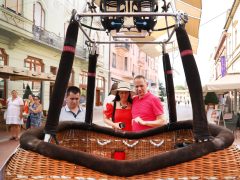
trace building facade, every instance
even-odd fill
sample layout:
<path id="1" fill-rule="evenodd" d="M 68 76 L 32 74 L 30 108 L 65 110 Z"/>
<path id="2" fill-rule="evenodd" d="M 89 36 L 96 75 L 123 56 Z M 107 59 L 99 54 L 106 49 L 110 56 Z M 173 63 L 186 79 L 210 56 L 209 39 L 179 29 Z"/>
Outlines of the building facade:
<path id="1" fill-rule="evenodd" d="M 133 78 L 137 75 L 141 75 L 145 76 L 145 77 L 148 82 L 148 87 L 150 91 L 156 95 L 158 95 L 158 79 L 159 75 L 158 70 L 158 63 L 157 58 L 152 58 L 142 51 L 140 51 L 139 47 L 135 44 L 114 44 L 109 48 L 111 49 L 110 54 L 110 62 L 109 60 L 110 66 L 110 78 L 112 82 L 111 83 L 115 82 L 124 81 L 129 82 L 133 87 Z"/>
<path id="2" fill-rule="evenodd" d="M 240 0 L 235 0 L 229 12 L 224 26 L 224 30 L 221 36 L 219 43 L 216 48 L 216 50 L 213 57 L 214 63 L 214 67 L 212 73 L 213 79 L 216 80 L 223 78 L 224 76 L 228 76 L 240 74 L 240 5 Z M 239 99 L 240 96 L 239 89 L 234 89 L 231 91 L 229 91 L 230 97 L 232 97 L 232 107 L 234 107 L 234 111 L 238 111 L 240 108 L 240 104 Z M 235 79 L 236 83 L 240 81 L 237 79 Z"/>
<path id="3" fill-rule="evenodd" d="M 35 72 L 57 74 L 58 67 L 64 41 L 64 37 L 70 20 L 72 8 L 83 9 L 84 4 L 79 1 L 74 0 L 62 1 L 55 0 L 51 1 L 42 0 L 36 1 L 31 0 L 29 1 L 18 0 L 14 1 L 8 0 L 0 0 L 0 65 L 7 65 L 16 68 L 29 70 Z M 34 94 L 41 95 L 41 99 L 45 110 L 48 109 L 50 95 L 54 85 L 54 81 L 50 82 L 46 81 L 31 81 L 25 80 L 15 81 L 1 76 L 0 85 L 0 98 L 6 100 L 12 90 L 15 89 L 18 91 L 20 96 L 22 96 L 27 84 L 30 86 Z M 69 81 L 69 85 L 74 85 L 80 87 L 82 90 L 82 96 L 86 95 L 88 55 L 88 51 L 85 45 L 85 40 L 81 32 L 79 35 L 78 40 L 72 73 Z M 108 78 L 108 72 L 103 65 L 103 60 L 109 58 L 104 56 L 103 47 L 100 46 L 99 56 L 98 60 L 96 91 L 97 95 L 95 101 L 96 105 L 101 105 L 101 96 L 104 96 L 106 83 L 106 79 Z M 104 35 L 98 35 L 96 36 L 104 38 Z"/>
<path id="4" fill-rule="evenodd" d="M 40 74 L 49 73 L 56 75 L 58 71 L 58 67 L 61 56 L 65 36 L 71 15 L 72 8 L 80 12 L 85 11 L 86 4 L 78 0 L 65 0 L 67 1 L 55 0 L 50 1 L 44 0 L 31 0 L 27 1 L 21 0 L 0 0 L 0 71 L 1 73 L 1 66 L 8 66 L 19 71 L 30 71 L 34 74 Z M 108 45 L 99 45 L 99 54 L 97 63 L 96 78 L 95 101 L 95 106 L 101 106 L 104 99 L 109 92 L 109 88 L 114 81 L 125 81 L 133 83 L 133 76 L 140 74 L 145 76 L 149 82 L 149 88 L 157 94 L 158 86 L 158 78 L 157 63 L 154 59 L 149 57 L 144 53 L 140 51 L 137 45 L 128 45 L 124 44 Z M 10 96 L 10 92 L 14 89 L 18 91 L 21 98 L 28 84 L 35 95 L 40 95 L 44 110 L 48 110 L 50 96 L 54 86 L 54 81 L 37 81 L 29 79 L 17 80 L 7 77 L 0 73 L 0 96 L 0 100 L 5 101 Z M 79 30 L 75 57 L 71 75 L 69 81 L 69 85 L 74 85 L 81 88 L 83 99 L 86 99 L 88 62 L 88 48 L 85 43 L 86 38 Z M 104 41 L 111 38 L 104 32 L 90 32 L 86 29 L 90 37 L 98 41 Z M 84 23 L 96 27 L 100 26 L 100 21 L 93 21 L 93 25 L 88 23 L 92 22 L 84 18 Z"/>

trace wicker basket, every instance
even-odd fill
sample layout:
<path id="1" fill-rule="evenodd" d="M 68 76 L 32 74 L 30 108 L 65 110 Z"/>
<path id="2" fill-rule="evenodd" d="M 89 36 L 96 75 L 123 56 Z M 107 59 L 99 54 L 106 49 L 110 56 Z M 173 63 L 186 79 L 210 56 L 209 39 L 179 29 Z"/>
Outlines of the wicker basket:
<path id="1" fill-rule="evenodd" d="M 57 134 L 60 144 L 60 146 L 90 153 L 94 155 L 108 158 L 112 158 L 113 153 L 117 150 L 125 151 L 126 155 L 126 159 L 130 160 L 148 157 L 160 153 L 173 150 L 176 143 L 187 142 L 193 142 L 192 130 L 182 130 L 167 132 L 157 135 L 149 137 L 131 140 L 107 135 L 106 134 L 76 129 L 70 129 Z M 19 148 L 15 155 L 10 160 L 7 165 L 4 176 L 6 180 L 19 179 L 83 179 L 87 178 L 98 179 L 126 179 L 123 177 L 113 176 L 98 172 L 79 165 L 72 164 L 68 162 L 52 159 L 30 151 Z M 159 170 L 150 172 L 145 174 L 127 177 L 127 179 L 160 179 L 164 178 L 185 179 L 240 179 L 240 150 L 233 146 L 229 148 L 212 153 L 197 159 Z"/>

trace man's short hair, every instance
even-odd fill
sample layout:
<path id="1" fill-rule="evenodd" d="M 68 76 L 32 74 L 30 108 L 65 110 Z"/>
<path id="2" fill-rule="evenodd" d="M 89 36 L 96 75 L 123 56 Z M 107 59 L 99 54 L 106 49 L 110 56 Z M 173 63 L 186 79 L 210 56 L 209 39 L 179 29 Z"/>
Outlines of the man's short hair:
<path id="1" fill-rule="evenodd" d="M 79 93 L 80 95 L 80 88 L 79 88 L 75 86 L 69 86 L 67 90 L 67 97 L 70 93 L 77 94 Z"/>
<path id="2" fill-rule="evenodd" d="M 136 79 L 144 79 L 146 82 L 146 78 L 142 75 L 138 75 L 134 77 L 134 81 Z"/>

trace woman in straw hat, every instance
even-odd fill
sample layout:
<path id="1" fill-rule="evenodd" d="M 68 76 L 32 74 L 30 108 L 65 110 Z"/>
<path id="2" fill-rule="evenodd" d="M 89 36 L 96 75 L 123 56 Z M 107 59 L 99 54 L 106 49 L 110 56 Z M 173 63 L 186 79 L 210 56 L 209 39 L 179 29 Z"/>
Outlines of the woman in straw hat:
<path id="1" fill-rule="evenodd" d="M 131 114 L 132 102 L 131 93 L 132 91 L 130 87 L 130 84 L 125 82 L 121 82 L 118 84 L 118 88 L 115 90 L 116 96 L 113 102 L 107 104 L 106 106 L 106 110 L 104 110 L 104 122 L 110 126 L 114 129 L 119 129 L 129 131 L 133 130 L 132 129 L 132 112 Z"/>

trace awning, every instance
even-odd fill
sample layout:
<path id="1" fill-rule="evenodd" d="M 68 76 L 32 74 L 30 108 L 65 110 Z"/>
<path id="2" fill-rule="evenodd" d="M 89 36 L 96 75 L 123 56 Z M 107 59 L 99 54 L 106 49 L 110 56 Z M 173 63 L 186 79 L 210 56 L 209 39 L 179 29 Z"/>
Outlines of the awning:
<path id="1" fill-rule="evenodd" d="M 46 73 L 40 72 L 31 71 L 15 67 L 5 66 L 0 66 L 0 78 L 3 78 L 13 80 L 18 80 L 35 81 L 55 81 L 56 77 L 56 76 L 50 73 Z"/>
<path id="2" fill-rule="evenodd" d="M 230 73 L 221 78 L 207 84 L 203 87 L 203 91 L 208 92 L 224 92 L 233 90 L 238 89 L 240 89 L 240 73 Z"/>

